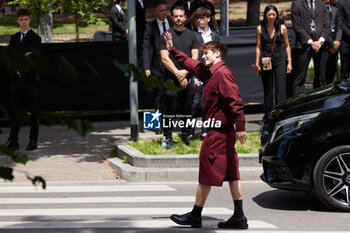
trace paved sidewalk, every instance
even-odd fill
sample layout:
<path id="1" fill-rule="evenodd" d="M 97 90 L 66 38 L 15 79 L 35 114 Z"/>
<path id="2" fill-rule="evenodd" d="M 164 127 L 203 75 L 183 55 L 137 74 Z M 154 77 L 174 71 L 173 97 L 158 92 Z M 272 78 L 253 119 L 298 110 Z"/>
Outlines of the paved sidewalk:
<path id="1" fill-rule="evenodd" d="M 25 148 L 28 142 L 29 128 L 22 126 L 19 137 L 20 151 L 28 155 L 29 160 L 26 166 L 15 164 L 15 177 L 14 182 L 18 182 L 27 181 L 26 172 L 31 176 L 40 175 L 47 181 L 87 181 L 114 180 L 118 178 L 116 172 L 112 169 L 107 160 L 110 156 L 108 154 L 113 145 L 117 140 L 122 141 L 127 140 L 130 136 L 129 122 L 125 121 L 111 121 L 107 122 L 94 122 L 94 131 L 90 133 L 85 137 L 80 137 L 75 131 L 69 130 L 63 126 L 40 127 L 39 140 L 39 149 L 34 151 L 26 151 Z M 259 130 L 259 123 L 263 114 L 254 114 L 252 115 L 246 115 L 247 121 L 247 131 Z M 5 143 L 9 134 L 9 127 L 2 127 L 2 132 L 0 135 L 0 142 Z M 140 133 L 140 138 L 157 137 L 152 131 L 146 130 Z M 13 166 L 8 158 L 0 156 L 0 166 Z"/>

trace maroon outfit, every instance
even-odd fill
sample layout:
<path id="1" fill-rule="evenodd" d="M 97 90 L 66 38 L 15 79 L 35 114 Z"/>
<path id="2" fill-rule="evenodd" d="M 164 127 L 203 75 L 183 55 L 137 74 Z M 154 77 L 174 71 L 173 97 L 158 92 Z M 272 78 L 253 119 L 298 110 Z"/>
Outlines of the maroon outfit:
<path id="1" fill-rule="evenodd" d="M 209 68 L 202 63 L 189 57 L 175 48 L 170 53 L 180 66 L 187 70 L 192 74 L 202 80 L 204 84 L 203 94 L 202 109 L 204 120 L 213 119 L 221 121 L 221 128 L 213 128 L 209 129 L 207 135 L 204 140 L 201 149 L 199 158 L 200 162 L 199 175 L 199 183 L 205 185 L 222 186 L 223 181 L 229 181 L 240 180 L 239 168 L 237 154 L 234 147 L 235 143 L 235 131 L 245 131 L 245 119 L 243 109 L 244 108 L 234 76 L 222 60 Z"/>

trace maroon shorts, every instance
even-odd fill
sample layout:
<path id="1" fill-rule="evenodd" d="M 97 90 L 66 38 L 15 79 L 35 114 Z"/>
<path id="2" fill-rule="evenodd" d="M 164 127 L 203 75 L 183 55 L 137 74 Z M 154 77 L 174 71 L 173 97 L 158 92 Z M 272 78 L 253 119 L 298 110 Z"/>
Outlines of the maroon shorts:
<path id="1" fill-rule="evenodd" d="M 208 130 L 207 136 L 205 138 L 202 145 L 199 158 L 200 162 L 199 169 L 199 182 L 200 184 L 216 186 L 222 186 L 223 181 L 231 181 L 240 180 L 239 167 L 238 161 L 237 154 L 234 147 L 235 143 L 235 132 L 233 128 L 222 130 L 220 128 L 220 131 L 212 129 Z"/>

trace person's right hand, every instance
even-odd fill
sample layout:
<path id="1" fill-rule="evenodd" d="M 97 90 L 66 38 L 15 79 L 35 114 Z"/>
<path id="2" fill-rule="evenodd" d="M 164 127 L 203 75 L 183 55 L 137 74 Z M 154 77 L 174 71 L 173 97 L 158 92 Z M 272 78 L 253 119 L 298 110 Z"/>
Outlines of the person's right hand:
<path id="1" fill-rule="evenodd" d="M 172 34 L 168 32 L 165 32 L 164 38 L 166 43 L 166 47 L 168 51 L 171 51 L 173 48 Z"/>
<path id="2" fill-rule="evenodd" d="M 151 75 L 151 71 L 149 70 L 145 70 L 145 74 L 147 78 L 148 77 Z"/>

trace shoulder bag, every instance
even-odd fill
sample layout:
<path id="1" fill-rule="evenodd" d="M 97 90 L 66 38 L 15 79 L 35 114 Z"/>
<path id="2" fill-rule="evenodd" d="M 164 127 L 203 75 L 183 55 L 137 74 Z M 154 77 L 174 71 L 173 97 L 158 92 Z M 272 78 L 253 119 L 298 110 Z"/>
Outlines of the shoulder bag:
<path id="1" fill-rule="evenodd" d="M 277 33 L 277 30 L 276 30 L 273 43 L 271 55 L 268 57 L 262 57 L 261 64 L 262 62 L 262 70 L 266 71 L 268 70 L 272 70 L 272 57 L 274 49 Z"/>

